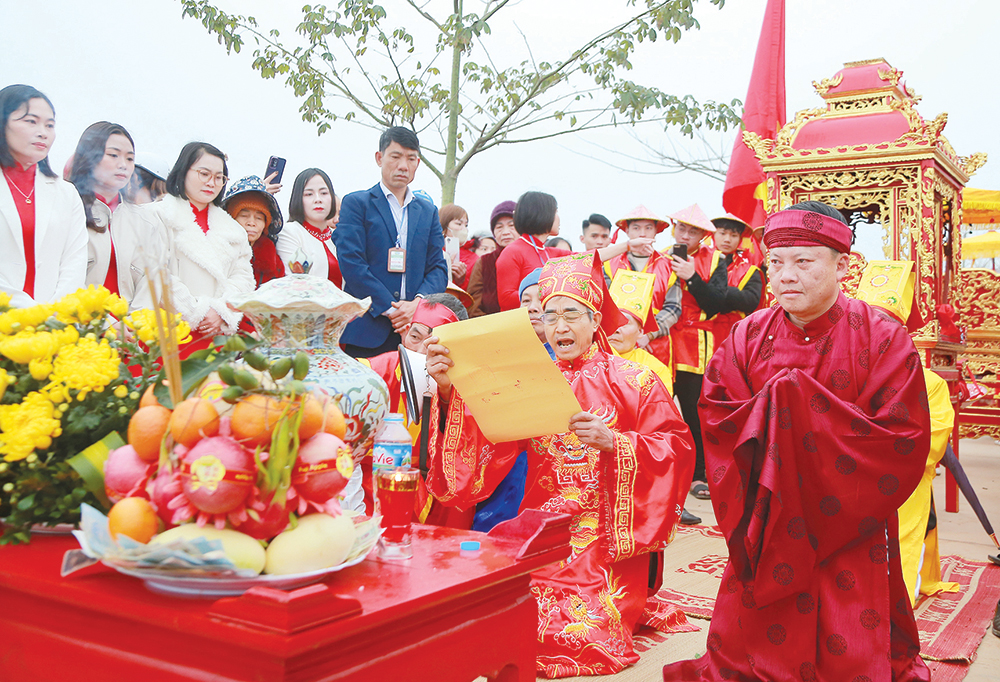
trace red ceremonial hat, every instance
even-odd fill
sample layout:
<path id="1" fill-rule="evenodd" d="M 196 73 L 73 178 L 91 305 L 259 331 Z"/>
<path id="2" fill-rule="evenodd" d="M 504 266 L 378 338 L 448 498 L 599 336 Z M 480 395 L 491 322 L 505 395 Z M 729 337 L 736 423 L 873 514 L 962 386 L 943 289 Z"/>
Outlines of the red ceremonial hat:
<path id="1" fill-rule="evenodd" d="M 624 322 L 624 318 L 608 292 L 599 257 L 593 252 L 582 252 L 559 258 L 551 259 L 543 266 L 539 281 L 539 294 L 543 307 L 553 296 L 565 296 L 575 299 L 594 312 L 601 312 L 602 318 L 595 340 L 603 351 L 613 353 L 608 339 Z"/>
<path id="2" fill-rule="evenodd" d="M 615 222 L 616 227 L 623 231 L 627 231 L 629 222 L 637 220 L 646 220 L 653 221 L 656 225 L 657 235 L 668 228 L 668 223 L 660 218 L 653 212 L 643 205 L 638 205 L 624 217 Z"/>
<path id="3" fill-rule="evenodd" d="M 817 212 L 795 209 L 787 209 L 771 215 L 765 222 L 763 241 L 768 248 L 796 246 L 827 246 L 841 253 L 850 253 L 853 237 L 850 227 L 841 221 Z"/>
<path id="4" fill-rule="evenodd" d="M 426 325 L 431 329 L 454 322 L 458 322 L 458 318 L 452 310 L 443 304 L 431 302 L 421 299 L 413 315 L 411 323 L 418 323 Z"/>
<path id="5" fill-rule="evenodd" d="M 713 233 L 717 230 L 705 213 L 696 203 L 690 206 L 668 216 L 673 221 L 687 224 L 704 230 L 707 232 Z"/>

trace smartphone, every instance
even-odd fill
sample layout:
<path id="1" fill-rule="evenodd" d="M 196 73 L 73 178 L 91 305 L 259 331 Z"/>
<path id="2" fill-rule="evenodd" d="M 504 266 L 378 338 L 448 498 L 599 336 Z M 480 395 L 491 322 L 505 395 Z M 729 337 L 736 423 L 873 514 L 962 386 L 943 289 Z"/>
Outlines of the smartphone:
<path id="1" fill-rule="evenodd" d="M 461 245 L 456 237 L 445 237 L 445 249 L 453 261 L 458 256 Z"/>
<path id="2" fill-rule="evenodd" d="M 673 244 L 671 251 L 671 255 L 679 258 L 685 260 L 687 259 L 687 244 Z"/>
<path id="3" fill-rule="evenodd" d="M 274 184 L 280 184 L 282 177 L 286 162 L 284 158 L 273 156 L 271 156 L 268 162 L 266 171 L 263 176 L 265 182 L 270 174 L 277 172 L 277 175 L 269 181 Z"/>

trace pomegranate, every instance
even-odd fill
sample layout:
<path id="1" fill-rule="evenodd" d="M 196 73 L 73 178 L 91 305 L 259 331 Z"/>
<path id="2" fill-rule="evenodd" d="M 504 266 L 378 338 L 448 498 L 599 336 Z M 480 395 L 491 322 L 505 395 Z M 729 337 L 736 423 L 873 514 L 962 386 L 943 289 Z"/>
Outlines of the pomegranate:
<path id="1" fill-rule="evenodd" d="M 300 514 L 310 506 L 334 515 L 339 515 L 340 509 L 337 495 L 346 485 L 353 470 L 353 463 L 350 449 L 340 438 L 322 431 L 300 445 L 296 464 L 293 470 L 292 483 L 299 498 L 299 510 Z"/>
<path id="2" fill-rule="evenodd" d="M 104 474 L 105 492 L 110 502 L 115 503 L 127 497 L 149 497 L 145 486 L 156 467 L 156 463 L 148 463 L 142 460 L 131 445 L 126 445 L 110 452 L 104 466 Z"/>

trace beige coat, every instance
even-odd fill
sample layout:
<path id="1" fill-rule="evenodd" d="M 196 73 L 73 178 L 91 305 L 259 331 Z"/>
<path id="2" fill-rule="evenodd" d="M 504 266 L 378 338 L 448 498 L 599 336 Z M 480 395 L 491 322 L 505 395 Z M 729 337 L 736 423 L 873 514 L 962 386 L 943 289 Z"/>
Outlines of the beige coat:
<path id="1" fill-rule="evenodd" d="M 22 291 L 26 271 L 22 227 L 10 187 L 4 178 L 0 178 L 0 290 L 12 295 L 11 306 L 25 307 L 40 303 L 54 302 L 84 286 L 87 261 L 87 234 L 85 213 L 79 194 L 73 185 L 59 178 L 50 178 L 36 170 L 35 189 L 32 199 L 35 210 L 35 228 L 36 260 L 34 300 Z"/>
<path id="2" fill-rule="evenodd" d="M 148 216 L 156 233 L 160 235 L 164 262 L 169 278 L 173 304 L 192 328 L 198 325 L 210 309 L 216 310 L 224 322 L 224 333 L 234 333 L 243 315 L 226 307 L 227 299 L 233 294 L 254 291 L 255 283 L 251 263 L 251 250 L 245 230 L 220 207 L 210 204 L 208 216 L 209 232 L 204 234 L 195 221 L 192 207 L 186 199 L 168 195 L 159 201 L 142 207 Z M 148 284 L 139 288 L 134 303 L 134 307 L 153 307 L 153 301 Z"/>
<path id="3" fill-rule="evenodd" d="M 87 284 L 103 285 L 106 279 L 113 248 L 116 261 L 118 289 L 120 296 L 131 304 L 145 276 L 146 268 L 155 269 L 162 258 L 159 248 L 159 241 L 147 213 L 138 206 L 122 202 L 116 208 L 113 214 L 108 206 L 97 198 L 91 208 L 95 223 L 107 229 L 103 232 L 88 229 Z"/>

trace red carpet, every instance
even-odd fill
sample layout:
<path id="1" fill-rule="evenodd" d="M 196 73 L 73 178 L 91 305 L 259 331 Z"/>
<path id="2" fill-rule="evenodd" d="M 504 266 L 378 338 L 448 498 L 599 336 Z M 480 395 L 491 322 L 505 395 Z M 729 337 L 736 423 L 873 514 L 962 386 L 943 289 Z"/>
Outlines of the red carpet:
<path id="1" fill-rule="evenodd" d="M 1000 593 L 1000 568 L 989 563 L 972 561 L 956 556 L 945 556 L 941 558 L 942 580 L 959 583 L 960 591 L 952 594 L 944 593 L 922 600 L 915 611 L 921 642 L 921 654 L 931 668 L 934 682 L 958 682 L 963 679 L 979 645 L 988 631 Z M 726 560 L 727 552 L 723 536 L 717 529 L 703 526 L 687 527 L 678 528 L 677 536 L 665 553 L 664 587 L 656 596 L 661 600 L 671 603 L 693 618 L 710 619 Z"/>

